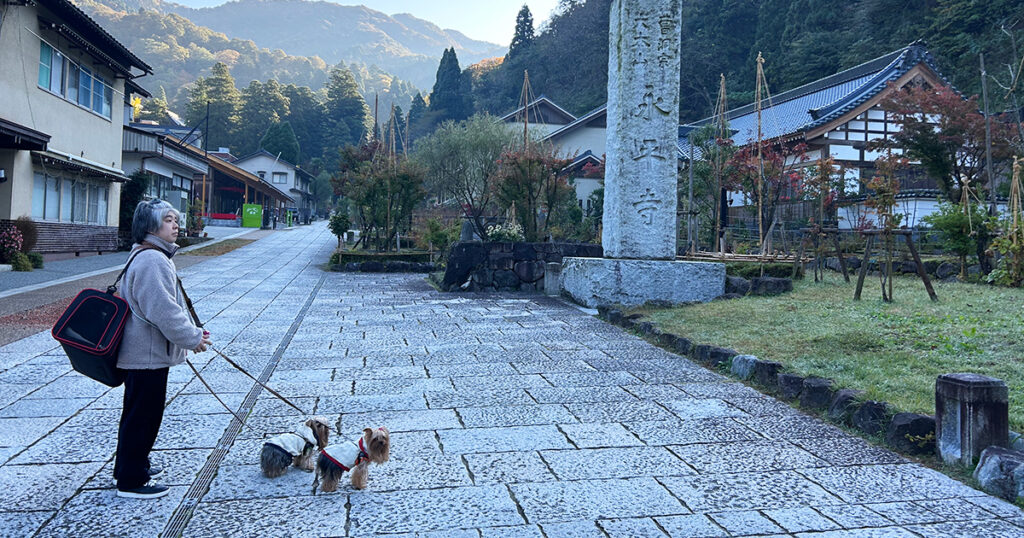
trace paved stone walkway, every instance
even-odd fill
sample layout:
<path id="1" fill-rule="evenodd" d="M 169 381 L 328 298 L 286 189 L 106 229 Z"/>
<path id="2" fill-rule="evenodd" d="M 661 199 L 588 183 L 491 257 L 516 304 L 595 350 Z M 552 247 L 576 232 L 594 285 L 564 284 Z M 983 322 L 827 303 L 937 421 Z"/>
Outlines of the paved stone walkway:
<path id="1" fill-rule="evenodd" d="M 1023 536 L 1024 513 L 1012 506 L 872 445 L 610 326 L 558 300 L 536 295 L 440 294 L 419 276 L 325 273 L 320 269 L 335 242 L 322 223 L 274 235 L 181 272 L 218 346 L 303 408 L 332 417 L 346 439 L 368 426 L 386 425 L 393 433 L 392 461 L 371 468 L 369 489 L 311 496 L 312 475 L 293 469 L 275 481 L 261 477 L 257 463 L 262 437 L 294 428 L 300 416 L 208 352 L 192 359 L 231 406 L 252 410 L 241 429 L 184 367 L 172 369 L 168 406 L 153 460 L 166 468 L 171 495 L 152 502 L 115 498 L 111 473 L 121 389 L 110 390 L 70 371 L 62 352 L 45 332 L 0 348 L 0 536 L 348 536 L 704 536 Z"/>

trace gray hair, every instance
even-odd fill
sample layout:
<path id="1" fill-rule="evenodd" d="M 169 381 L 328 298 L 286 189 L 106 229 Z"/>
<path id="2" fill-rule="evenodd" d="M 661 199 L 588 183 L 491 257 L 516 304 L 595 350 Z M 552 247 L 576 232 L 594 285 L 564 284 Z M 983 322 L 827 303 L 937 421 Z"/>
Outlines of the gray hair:
<path id="1" fill-rule="evenodd" d="M 142 243 L 148 234 L 154 234 L 158 232 L 166 215 L 172 212 L 178 217 L 178 211 L 168 202 L 159 199 L 147 200 L 138 204 L 134 213 L 131 232 L 133 243 Z"/>

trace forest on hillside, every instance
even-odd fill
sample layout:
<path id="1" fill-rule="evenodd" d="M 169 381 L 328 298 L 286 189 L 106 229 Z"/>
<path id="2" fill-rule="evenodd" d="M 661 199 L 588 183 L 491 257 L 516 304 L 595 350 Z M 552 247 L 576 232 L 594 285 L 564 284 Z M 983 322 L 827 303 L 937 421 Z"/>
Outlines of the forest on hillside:
<path id="1" fill-rule="evenodd" d="M 391 103 L 407 108 L 417 90 L 414 85 L 387 72 L 375 65 L 359 62 L 339 63 L 333 66 L 316 56 L 294 56 L 283 51 L 259 48 L 253 41 L 228 37 L 223 34 L 195 24 L 183 16 L 142 8 L 126 11 L 111 8 L 107 5 L 111 1 L 78 0 L 77 4 L 85 10 L 120 41 L 153 68 L 153 74 L 139 80 L 140 84 L 156 96 L 165 95 L 170 109 L 181 111 L 187 105 L 190 85 L 202 77 L 210 75 L 212 66 L 218 62 L 227 65 L 240 89 L 255 81 L 273 80 L 285 85 L 291 84 L 316 90 L 323 88 L 328 81 L 331 67 L 343 67 L 351 71 L 360 92 L 371 105 L 376 94 L 384 110 L 390 109 Z"/>
<path id="2" fill-rule="evenodd" d="M 962 92 L 968 95 L 980 93 L 979 53 L 984 53 L 990 77 L 994 110 L 1009 108 L 995 88 L 1010 81 L 1010 66 L 1024 49 L 1024 0 L 713 0 L 683 0 L 681 121 L 690 121 L 710 116 L 719 89 L 719 74 L 725 74 L 730 109 L 753 101 L 755 58 L 760 51 L 767 61 L 765 71 L 771 92 L 778 93 L 857 65 L 922 39 L 936 58 L 941 72 Z M 577 115 L 604 104 L 606 96 L 608 48 L 608 18 L 611 0 L 562 0 L 551 19 L 534 36 L 523 36 L 526 46 L 488 68 L 473 68 L 476 109 L 500 114 L 513 109 L 520 98 L 524 70 L 528 70 L 532 88 L 537 95 L 544 94 Z"/>

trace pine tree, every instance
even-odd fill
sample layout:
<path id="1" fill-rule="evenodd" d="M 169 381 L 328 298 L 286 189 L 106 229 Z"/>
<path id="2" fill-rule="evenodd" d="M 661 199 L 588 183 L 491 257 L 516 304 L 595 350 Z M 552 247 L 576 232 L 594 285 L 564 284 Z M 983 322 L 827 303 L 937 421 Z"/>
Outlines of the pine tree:
<path id="1" fill-rule="evenodd" d="M 323 152 L 323 120 L 326 114 L 326 109 L 316 93 L 309 88 L 292 85 L 288 85 L 281 91 L 289 101 L 289 109 L 285 119 L 291 126 L 301 149 L 301 157 L 307 160 L 320 157 Z"/>
<path id="2" fill-rule="evenodd" d="M 354 78 L 348 69 L 333 68 L 327 86 L 327 100 L 325 104 L 324 131 L 324 156 L 332 164 L 337 162 L 338 156 L 337 150 L 347 145 L 356 145 L 369 136 L 372 128 L 372 120 L 369 108 L 359 92 Z"/>
<path id="3" fill-rule="evenodd" d="M 268 129 L 266 133 L 259 142 L 259 147 L 287 162 L 293 164 L 299 163 L 300 155 L 300 146 L 293 130 L 289 122 L 275 122 Z"/>
<path id="4" fill-rule="evenodd" d="M 533 17 L 528 7 L 525 3 L 517 14 L 515 32 L 508 51 L 505 57 L 506 62 L 515 59 L 528 49 L 533 43 L 535 36 Z"/>
<path id="5" fill-rule="evenodd" d="M 219 62 L 212 67 L 210 76 L 197 80 L 191 92 L 186 117 L 189 125 L 193 126 L 205 121 L 207 103 L 209 103 L 209 123 L 202 126 L 205 132 L 207 147 L 213 148 L 224 147 L 232 147 L 234 143 L 235 129 L 239 122 L 239 112 L 241 101 L 241 95 L 237 88 L 226 64 Z"/>
<path id="6" fill-rule="evenodd" d="M 438 114 L 435 123 L 450 119 L 460 121 L 469 117 L 472 112 L 472 103 L 470 94 L 471 84 L 467 77 L 463 76 L 454 47 L 444 51 L 439 65 L 433 90 L 430 95 L 429 110 Z"/>
<path id="7" fill-rule="evenodd" d="M 149 99 L 144 102 L 140 113 L 138 119 L 155 121 L 159 123 L 165 123 L 167 119 L 168 102 L 166 92 L 162 85 L 158 96 Z"/>
<path id="8" fill-rule="evenodd" d="M 259 147 L 261 139 L 272 125 L 279 122 L 287 116 L 289 108 L 288 98 L 283 94 L 281 85 L 276 81 L 271 79 L 264 83 L 253 80 L 242 92 L 242 103 L 239 116 L 245 119 L 238 124 L 235 143 L 240 154 L 247 154 L 253 152 Z"/>

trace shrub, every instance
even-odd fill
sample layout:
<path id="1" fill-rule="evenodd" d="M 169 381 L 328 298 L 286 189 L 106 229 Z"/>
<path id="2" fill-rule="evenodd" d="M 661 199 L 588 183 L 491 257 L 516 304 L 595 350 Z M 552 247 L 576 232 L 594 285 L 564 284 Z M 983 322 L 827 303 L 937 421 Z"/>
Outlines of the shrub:
<path id="1" fill-rule="evenodd" d="M 492 225 L 487 227 L 487 231 L 488 241 L 499 242 L 520 242 L 525 240 L 523 228 L 518 222 L 513 219 L 508 219 L 504 224 Z"/>
<path id="2" fill-rule="evenodd" d="M 32 270 L 33 266 L 27 255 L 21 252 L 15 252 L 12 257 L 11 260 L 12 269 L 15 271 L 28 272 Z"/>
<path id="3" fill-rule="evenodd" d="M 14 253 L 20 253 L 23 241 L 21 231 L 14 227 L 5 227 L 0 232 L 0 261 L 7 263 L 12 263 L 14 258 Z"/>
<path id="4" fill-rule="evenodd" d="M 22 234 L 22 245 L 20 251 L 24 253 L 28 253 L 34 249 L 37 243 L 38 237 L 38 229 L 36 223 L 30 218 L 26 216 L 22 216 L 15 220 L 14 225 Z"/>
<path id="5" fill-rule="evenodd" d="M 44 260 L 42 255 L 38 253 L 34 252 L 28 252 L 27 256 L 31 263 L 33 268 L 38 269 L 42 269 L 44 266 Z"/>
<path id="6" fill-rule="evenodd" d="M 331 216 L 328 225 L 331 232 L 337 236 L 338 244 L 338 248 L 340 249 L 344 236 L 349 229 L 351 225 L 350 219 L 345 211 L 341 209 L 334 212 Z"/>

